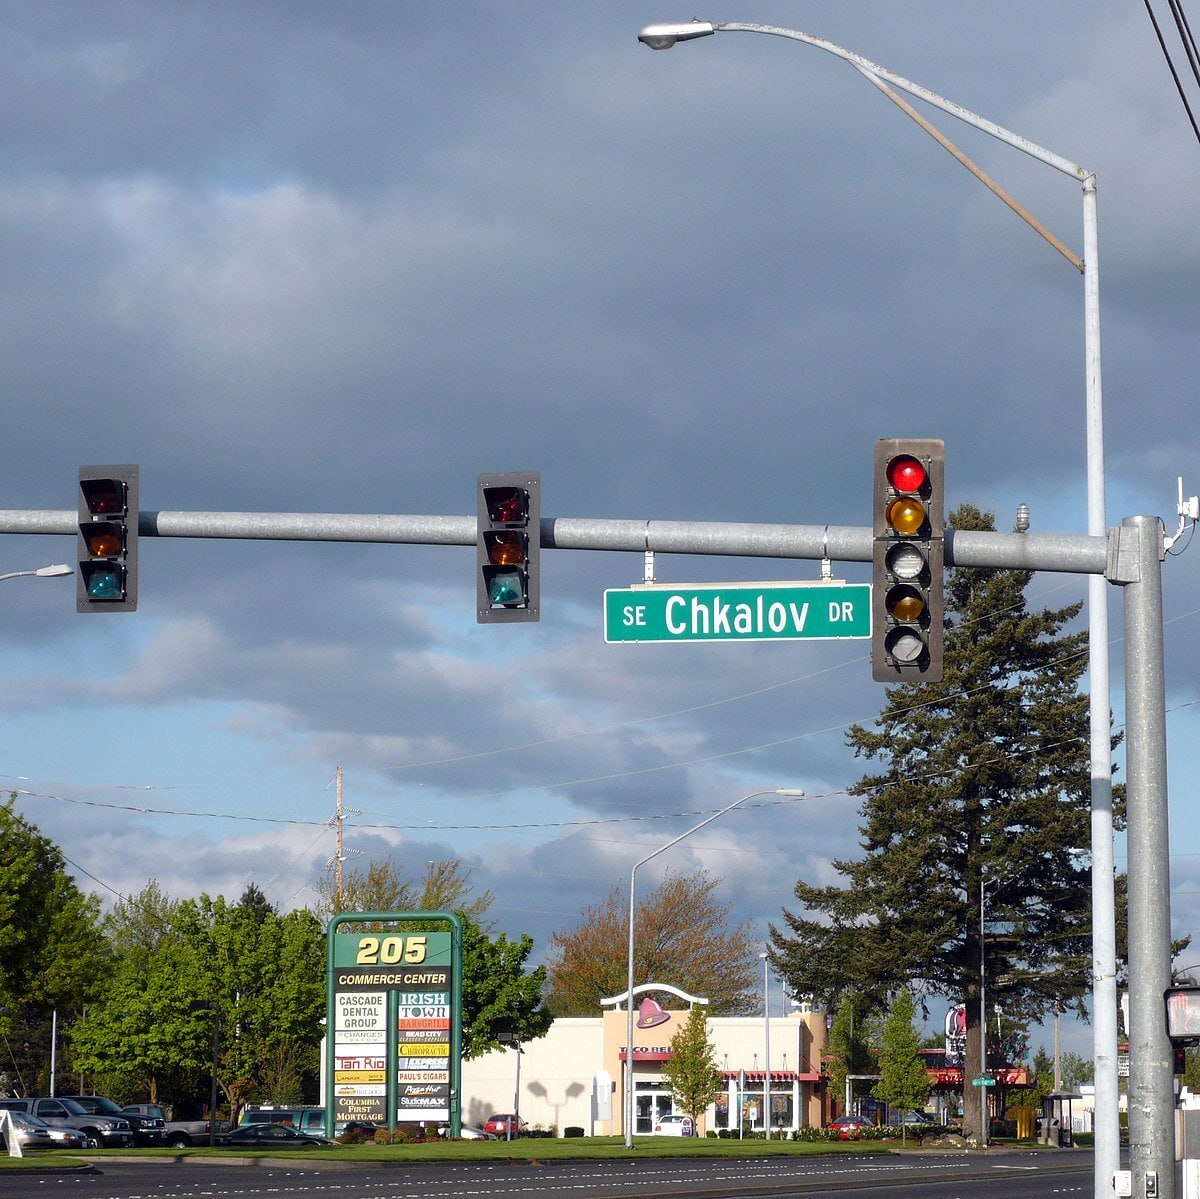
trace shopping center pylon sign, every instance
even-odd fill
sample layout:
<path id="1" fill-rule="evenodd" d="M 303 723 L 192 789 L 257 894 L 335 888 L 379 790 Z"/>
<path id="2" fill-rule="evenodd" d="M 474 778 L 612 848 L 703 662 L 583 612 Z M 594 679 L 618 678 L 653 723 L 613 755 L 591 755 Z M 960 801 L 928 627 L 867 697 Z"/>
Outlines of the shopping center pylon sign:
<path id="1" fill-rule="evenodd" d="M 461 1119 L 462 976 L 462 921 L 454 912 L 371 912 L 339 913 L 327 928 L 327 1002 L 325 1059 L 326 1135 L 332 1136 L 336 1125 L 356 1119 L 393 1129 L 400 1123 L 436 1122 L 449 1124 L 452 1137 L 459 1135 Z"/>

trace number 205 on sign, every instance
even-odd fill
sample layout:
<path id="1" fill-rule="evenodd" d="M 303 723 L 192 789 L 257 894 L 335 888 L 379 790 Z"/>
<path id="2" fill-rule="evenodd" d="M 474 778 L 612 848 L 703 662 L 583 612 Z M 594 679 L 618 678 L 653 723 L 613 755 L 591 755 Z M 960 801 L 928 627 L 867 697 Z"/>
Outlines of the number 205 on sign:
<path id="1" fill-rule="evenodd" d="M 427 939 L 425 935 L 407 936 L 393 935 L 375 936 L 360 936 L 355 965 L 370 965 L 421 964 L 427 959 Z"/>

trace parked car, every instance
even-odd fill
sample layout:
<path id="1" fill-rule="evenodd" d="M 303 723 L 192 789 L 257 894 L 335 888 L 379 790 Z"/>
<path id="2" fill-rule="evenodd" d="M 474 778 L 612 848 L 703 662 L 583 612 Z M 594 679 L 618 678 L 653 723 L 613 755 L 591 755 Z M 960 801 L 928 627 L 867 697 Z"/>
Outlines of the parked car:
<path id="1" fill-rule="evenodd" d="M 934 1123 L 933 1119 L 923 1111 L 909 1111 L 901 1114 L 901 1118 L 893 1122 L 895 1126 L 916 1127 L 930 1126 Z"/>
<path id="2" fill-rule="evenodd" d="M 9 1111 L 15 1138 L 23 1151 L 38 1148 L 81 1149 L 85 1147 L 86 1139 L 83 1133 L 64 1128 L 54 1128 L 39 1118 L 19 1111 Z M 0 1121 L 0 1144 L 5 1150 L 9 1149 L 5 1121 Z"/>
<path id="3" fill-rule="evenodd" d="M 283 1149 L 334 1145 L 325 1137 L 299 1131 L 293 1127 L 284 1124 L 268 1122 L 242 1125 L 217 1138 L 218 1145 L 234 1148 Z"/>
<path id="4" fill-rule="evenodd" d="M 264 1123 L 276 1123 L 290 1126 L 300 1131 L 323 1136 L 325 1125 L 325 1107 L 313 1105 L 279 1106 L 267 1105 L 255 1105 L 244 1108 L 239 1121 L 239 1126 Z"/>
<path id="5" fill-rule="evenodd" d="M 496 1135 L 481 1128 L 474 1126 L 463 1124 L 460 1128 L 459 1138 L 470 1140 L 493 1140 L 498 1139 Z M 451 1136 L 449 1123 L 439 1124 L 438 1131 L 439 1137 L 447 1138 Z"/>
<path id="6" fill-rule="evenodd" d="M 127 1115 L 144 1115 L 164 1120 L 164 1144 L 174 1148 L 185 1148 L 195 1145 L 208 1145 L 210 1137 L 210 1122 L 204 1119 L 194 1120 L 166 1121 L 164 1108 L 160 1105 L 151 1103 L 136 1103 L 123 1106 L 121 1112 Z M 219 1135 L 230 1130 L 232 1126 L 226 1120 L 217 1120 L 214 1132 Z"/>
<path id="7" fill-rule="evenodd" d="M 511 1114 L 498 1114 L 491 1115 L 483 1124 L 483 1131 L 492 1134 L 500 1139 L 506 1139 L 510 1137 L 509 1129 L 512 1128 L 511 1137 L 516 1137 L 528 1128 L 526 1122 Z"/>
<path id="8" fill-rule="evenodd" d="M 830 1123 L 829 1127 L 838 1131 L 839 1139 L 845 1140 L 858 1139 L 861 1135 L 863 1130 L 874 1127 L 872 1121 L 863 1117 L 851 1115 L 844 1115 L 837 1118 Z"/>
<path id="9" fill-rule="evenodd" d="M 28 1098 L 0 1098 L 0 1108 L 37 1116 L 53 1127 L 64 1128 L 79 1132 L 85 1136 L 87 1148 L 114 1147 L 133 1147 L 133 1137 L 129 1122 L 124 1116 L 111 1116 L 89 1112 L 72 1100 L 58 1097 L 32 1097 Z"/>
<path id="10" fill-rule="evenodd" d="M 655 1135 L 661 1135 L 685 1137 L 691 1137 L 696 1135 L 695 1124 L 691 1116 L 680 1114 L 668 1114 L 660 1117 L 655 1121 L 653 1131 Z"/>
<path id="11" fill-rule="evenodd" d="M 120 1118 L 128 1121 L 136 1146 L 160 1147 L 166 1144 L 166 1124 L 161 1115 L 144 1114 L 126 1111 L 109 1098 L 97 1095 L 67 1095 L 60 1098 L 71 1100 L 91 1114 Z"/>

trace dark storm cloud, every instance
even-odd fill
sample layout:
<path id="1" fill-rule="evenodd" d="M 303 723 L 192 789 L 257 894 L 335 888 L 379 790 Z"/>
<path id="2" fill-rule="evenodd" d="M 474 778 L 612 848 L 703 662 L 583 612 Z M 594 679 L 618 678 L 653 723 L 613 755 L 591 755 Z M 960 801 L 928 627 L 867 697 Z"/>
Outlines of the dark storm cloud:
<path id="1" fill-rule="evenodd" d="M 0 342 L 8 449 L 1 507 L 69 508 L 80 463 L 139 461 L 145 508 L 469 514 L 479 470 L 539 467 L 545 515 L 866 524 L 872 440 L 902 433 L 945 436 L 949 500 L 980 502 L 1007 528 L 1018 500 L 1032 504 L 1037 531 L 1083 527 L 1083 294 L 1078 274 L 849 67 L 814 49 L 756 36 L 724 35 L 654 55 L 634 41 L 642 23 L 691 15 L 643 3 L 478 5 L 155 3 L 1 5 Z M 713 810 L 760 786 L 797 785 L 834 799 L 745 814 L 678 859 L 725 873 L 741 913 L 775 913 L 797 874 L 827 882 L 829 858 L 854 851 L 855 801 L 835 796 L 864 771 L 843 747 L 844 727 L 879 711 L 861 646 L 607 648 L 600 639 L 600 592 L 642 578 L 642 555 L 545 553 L 543 622 L 509 630 L 474 626 L 471 549 L 145 542 L 139 616 L 81 629 L 65 588 L 6 592 L 7 712 L 24 717 L 4 759 L 105 799 L 114 781 L 171 769 L 187 787 L 237 776 L 242 808 L 326 819 L 333 764 L 344 764 L 367 809 L 396 826 L 514 824 Z M 775 3 L 705 16 L 793 23 L 845 45 L 1099 172 L 1110 522 L 1133 510 L 1171 514 L 1177 472 L 1200 490 L 1191 408 L 1199 253 L 1192 231 L 1197 158 L 1142 13 L 1116 2 L 987 6 Z M 364 852 L 466 856 L 514 921 L 542 935 L 606 893 L 637 855 L 688 826 L 675 822 L 513 830 L 362 830 Z M 148 834 L 114 828 L 103 862 L 136 888 L 151 858 L 183 889 L 271 881 L 271 896 L 285 902 L 316 877 L 329 850 L 308 827 L 236 837 L 215 822 L 193 824 L 205 852 L 185 853 L 165 817 Z M 1080 249 L 1080 187 L 944 116 L 934 121 L 1074 249 Z M 660 558 L 659 579 L 814 578 L 818 564 Z M 113 699 L 147 731 L 103 769 L 78 749 L 78 732 Z M 1196 654 L 1188 621 L 1168 626 L 1170 694 L 1190 698 Z M 1195 551 L 1167 563 L 1167 617 L 1194 608 Z M 72 556 L 66 539 L 9 539 L 14 566 Z"/>

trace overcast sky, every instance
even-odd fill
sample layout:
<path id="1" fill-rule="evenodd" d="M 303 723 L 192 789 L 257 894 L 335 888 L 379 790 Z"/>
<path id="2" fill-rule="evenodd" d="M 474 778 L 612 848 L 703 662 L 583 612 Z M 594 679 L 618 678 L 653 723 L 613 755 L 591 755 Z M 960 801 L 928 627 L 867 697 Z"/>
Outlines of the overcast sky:
<path id="1" fill-rule="evenodd" d="M 1078 273 L 843 61 L 785 39 L 725 33 L 655 55 L 635 41 L 644 23 L 700 17 L 791 25 L 843 45 L 1098 173 L 1109 524 L 1135 513 L 1174 519 L 1176 475 L 1200 492 L 1195 406 L 1200 155 L 1141 4 L 1108 0 L 978 3 L 815 0 L 706 11 L 660 3 L 139 2 L 1 3 L 0 17 L 0 351 L 7 451 L 0 508 L 71 510 L 80 464 L 138 462 L 142 509 L 472 514 L 479 471 L 540 469 L 543 515 L 868 525 L 873 440 L 890 435 L 945 438 L 949 503 L 977 502 L 1009 529 L 1018 501 L 1031 505 L 1035 531 L 1085 530 L 1083 296 Z M 239 893 L 252 881 L 282 906 L 307 904 L 333 850 L 334 771 L 344 767 L 351 865 L 388 854 L 412 877 L 432 858 L 462 857 L 494 895 L 499 928 L 546 942 L 626 878 L 632 862 L 740 794 L 802 786 L 812 798 L 733 814 L 662 858 L 660 866 L 718 873 L 735 914 L 765 935 L 798 878 L 832 881 L 829 858 L 856 852 L 856 802 L 843 793 L 864 770 L 843 745 L 846 726 L 880 710 L 863 642 L 637 647 L 603 644 L 602 592 L 642 578 L 642 555 L 545 551 L 540 624 L 476 625 L 473 549 L 144 539 L 137 615 L 76 616 L 72 580 L 12 580 L 4 590 L 0 779 L 106 902 L 155 878 L 172 894 Z M 1200 546 L 1164 566 L 1176 934 L 1200 925 L 1200 828 L 1194 810 Z M 931 109 L 926 114 L 1077 253 L 1083 250 L 1079 183 Z M 659 557 L 660 580 L 815 578 L 819 564 Z M 70 539 L 6 536 L 4 571 L 73 559 Z M 1031 585 L 1034 600 L 1058 607 L 1083 597 L 1082 579 L 1045 575 Z M 1121 595 L 1112 594 L 1114 709 L 1123 724 Z"/>

